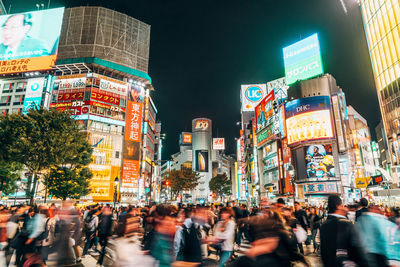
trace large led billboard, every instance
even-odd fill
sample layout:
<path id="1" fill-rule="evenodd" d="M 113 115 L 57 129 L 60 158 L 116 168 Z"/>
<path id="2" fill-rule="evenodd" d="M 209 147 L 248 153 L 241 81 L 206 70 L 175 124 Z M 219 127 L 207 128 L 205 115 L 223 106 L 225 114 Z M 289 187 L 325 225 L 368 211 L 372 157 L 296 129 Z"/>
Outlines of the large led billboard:
<path id="1" fill-rule="evenodd" d="M 326 144 L 324 145 L 311 145 L 305 148 L 306 153 L 305 157 L 306 167 L 306 177 L 310 179 L 316 178 L 318 179 L 335 177 L 335 171 L 334 160 L 332 152 L 332 144 Z"/>
<path id="2" fill-rule="evenodd" d="M 256 84 L 252 85 L 242 85 L 241 88 L 241 97 L 242 111 L 254 111 L 255 108 L 267 94 L 267 91 L 266 84 Z"/>
<path id="3" fill-rule="evenodd" d="M 298 99 L 288 102 L 285 107 L 286 111 L 286 121 L 288 144 L 291 145 L 306 141 L 328 139 L 334 138 L 330 108 L 330 101 L 329 96 L 317 96 Z"/>
<path id="4" fill-rule="evenodd" d="M 288 86 L 289 85 L 294 83 L 299 80 L 304 80 L 318 75 L 323 74 L 323 69 L 318 34 L 314 34 L 309 37 L 284 48 L 283 49 L 284 62 L 286 82 Z"/>
<path id="5" fill-rule="evenodd" d="M 0 74 L 34 71 L 51 69 L 55 65 L 61 28 L 64 10 L 64 8 L 51 9 L 14 14 L 0 16 Z"/>

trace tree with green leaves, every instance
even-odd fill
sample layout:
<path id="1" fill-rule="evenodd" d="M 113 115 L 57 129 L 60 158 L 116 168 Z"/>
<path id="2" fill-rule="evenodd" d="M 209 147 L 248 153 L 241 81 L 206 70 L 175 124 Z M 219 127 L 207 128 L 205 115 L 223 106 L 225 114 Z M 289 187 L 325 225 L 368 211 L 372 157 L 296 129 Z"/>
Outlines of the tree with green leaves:
<path id="1" fill-rule="evenodd" d="M 222 200 L 223 197 L 228 195 L 232 193 L 231 192 L 232 182 L 231 181 L 225 173 L 221 174 L 218 174 L 209 181 L 209 187 L 212 192 L 218 197 Z"/>
<path id="2" fill-rule="evenodd" d="M 173 199 L 176 199 L 183 191 L 190 190 L 194 189 L 198 184 L 198 180 L 200 179 L 199 173 L 194 171 L 191 169 L 184 168 L 181 170 L 172 170 L 167 172 L 163 177 L 164 181 L 168 182 L 168 185 L 170 188 Z"/>
<path id="3" fill-rule="evenodd" d="M 26 115 L 20 114 L 13 114 L 4 116 L 0 116 L 0 138 L 1 156 L 0 160 L 9 161 L 14 161 L 25 165 L 28 170 L 27 196 L 30 198 L 32 203 L 38 179 L 52 168 L 57 167 L 67 167 L 71 169 L 78 168 L 88 165 L 91 159 L 92 148 L 88 141 L 85 133 L 81 131 L 80 124 L 69 116 L 68 112 L 51 109 L 30 109 Z"/>
<path id="4" fill-rule="evenodd" d="M 15 162 L 10 162 L 0 161 L 0 194 L 1 196 L 5 195 L 9 195 L 15 193 L 17 189 L 17 183 L 16 185 L 17 180 L 21 177 L 21 173 L 24 167 L 22 164 Z"/>
<path id="5" fill-rule="evenodd" d="M 73 199 L 78 199 L 82 196 L 88 195 L 89 191 L 89 182 L 92 177 L 92 173 L 88 168 L 84 167 L 72 167 L 74 168 L 66 167 L 62 167 L 59 166 L 51 168 L 51 169 L 48 175 L 45 176 L 44 182 L 47 187 L 48 193 L 57 198 L 64 200 L 68 198 Z"/>

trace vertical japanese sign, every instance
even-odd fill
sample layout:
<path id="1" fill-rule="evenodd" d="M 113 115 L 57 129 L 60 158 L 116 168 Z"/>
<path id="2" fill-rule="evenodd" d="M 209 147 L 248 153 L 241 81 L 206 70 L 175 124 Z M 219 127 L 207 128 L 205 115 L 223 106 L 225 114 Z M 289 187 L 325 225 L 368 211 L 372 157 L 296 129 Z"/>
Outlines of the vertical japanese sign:
<path id="1" fill-rule="evenodd" d="M 359 148 L 357 132 L 356 130 L 353 130 L 352 133 L 354 148 L 355 158 L 357 171 L 356 176 L 356 178 L 360 178 L 364 177 L 364 175 L 362 167 L 363 166 L 361 158 L 360 148 Z"/>
<path id="2" fill-rule="evenodd" d="M 23 110 L 22 112 L 23 114 L 27 114 L 28 110 L 31 108 L 39 108 L 41 103 L 43 91 L 43 88 L 45 80 L 44 78 L 35 78 L 37 79 L 32 79 L 28 80 L 27 87 L 27 89 L 23 106 Z"/>
<path id="3" fill-rule="evenodd" d="M 143 108 L 143 104 L 131 101 L 127 101 L 126 116 L 125 138 L 123 153 L 123 160 L 122 181 L 121 188 L 138 188 L 139 172 L 140 149 L 141 135 Z"/>

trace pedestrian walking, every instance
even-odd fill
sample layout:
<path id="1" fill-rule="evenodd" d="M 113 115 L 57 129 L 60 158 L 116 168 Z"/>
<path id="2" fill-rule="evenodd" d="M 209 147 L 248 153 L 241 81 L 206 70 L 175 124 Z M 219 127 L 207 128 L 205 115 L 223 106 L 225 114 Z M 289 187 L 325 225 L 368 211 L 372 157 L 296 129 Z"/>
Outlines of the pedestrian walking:
<path id="1" fill-rule="evenodd" d="M 321 254 L 322 261 L 325 267 L 352 266 L 366 267 L 369 266 L 365 251 L 361 243 L 361 241 L 355 227 L 347 218 L 347 208 L 343 206 L 342 201 L 338 195 L 330 195 L 328 198 L 328 216 L 326 221 L 322 225 L 320 230 Z"/>

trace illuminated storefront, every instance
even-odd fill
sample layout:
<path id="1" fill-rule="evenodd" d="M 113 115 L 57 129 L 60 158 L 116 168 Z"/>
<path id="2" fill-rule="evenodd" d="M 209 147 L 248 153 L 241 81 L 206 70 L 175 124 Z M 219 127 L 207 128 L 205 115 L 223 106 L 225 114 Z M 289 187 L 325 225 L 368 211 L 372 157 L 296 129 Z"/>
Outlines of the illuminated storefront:
<path id="1" fill-rule="evenodd" d="M 400 99 L 399 95 L 400 87 L 400 27 L 399 23 L 400 19 L 400 0 L 384 0 L 380 1 L 372 0 L 361 0 L 361 9 L 364 25 L 367 40 L 373 68 L 381 111 L 382 115 L 391 155 L 391 163 L 394 165 L 400 165 L 400 147 L 399 143 L 400 127 Z"/>

